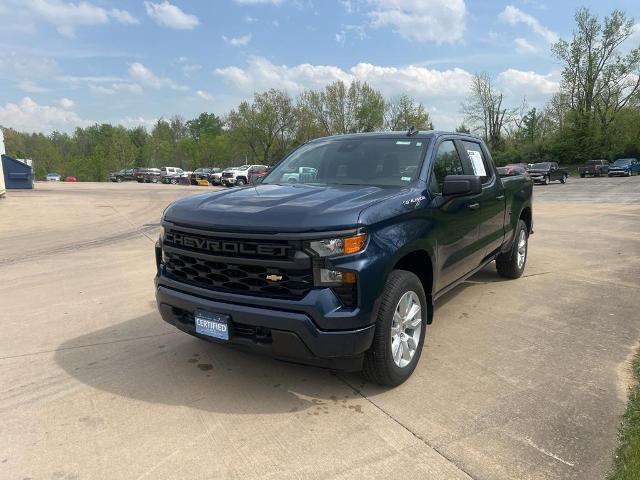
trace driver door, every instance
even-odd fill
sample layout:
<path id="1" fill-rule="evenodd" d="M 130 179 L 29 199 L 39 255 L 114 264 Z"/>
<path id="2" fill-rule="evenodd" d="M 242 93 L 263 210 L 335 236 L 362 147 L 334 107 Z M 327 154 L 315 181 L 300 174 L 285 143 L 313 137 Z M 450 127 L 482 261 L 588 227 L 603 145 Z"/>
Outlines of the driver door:
<path id="1" fill-rule="evenodd" d="M 461 148 L 458 142 L 452 139 L 443 139 L 437 147 L 432 166 L 429 185 L 429 189 L 434 196 L 430 210 L 434 223 L 434 227 L 438 240 L 435 250 L 436 256 L 436 269 L 438 270 L 436 290 L 440 290 L 453 283 L 480 265 L 483 258 L 484 250 L 479 243 L 479 226 L 482 220 L 482 215 L 478 195 L 472 195 L 449 198 L 442 197 L 441 193 L 444 179 L 447 175 L 474 175 L 471 167 L 461 154 Z"/>

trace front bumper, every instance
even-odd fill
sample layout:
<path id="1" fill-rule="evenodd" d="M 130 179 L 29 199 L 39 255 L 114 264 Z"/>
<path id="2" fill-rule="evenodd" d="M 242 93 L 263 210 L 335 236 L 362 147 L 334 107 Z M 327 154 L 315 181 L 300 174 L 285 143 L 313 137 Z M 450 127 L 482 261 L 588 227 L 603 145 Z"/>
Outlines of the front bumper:
<path id="1" fill-rule="evenodd" d="M 323 308 L 333 309 L 329 296 L 330 290 L 315 290 L 299 302 L 288 301 L 276 309 L 272 298 L 269 307 L 257 304 L 265 299 L 246 296 L 240 304 L 235 295 L 214 294 L 207 292 L 207 298 L 184 290 L 185 285 L 167 286 L 172 281 L 156 276 L 156 297 L 158 308 L 163 319 L 186 333 L 215 343 L 223 343 L 265 354 L 280 360 L 348 371 L 357 371 L 361 369 L 364 352 L 368 350 L 373 340 L 374 325 L 348 330 L 321 330 L 308 312 L 308 305 L 315 304 L 316 314 L 322 314 Z M 230 327 L 230 338 L 228 342 L 200 335 L 195 332 L 194 315 L 195 310 L 204 310 L 230 316 L 231 320 Z M 292 303 L 300 303 L 298 311 L 292 309 Z"/>
<path id="2" fill-rule="evenodd" d="M 613 176 L 627 176 L 630 174 L 630 170 L 612 170 L 610 169 L 608 173 L 608 175 Z"/>

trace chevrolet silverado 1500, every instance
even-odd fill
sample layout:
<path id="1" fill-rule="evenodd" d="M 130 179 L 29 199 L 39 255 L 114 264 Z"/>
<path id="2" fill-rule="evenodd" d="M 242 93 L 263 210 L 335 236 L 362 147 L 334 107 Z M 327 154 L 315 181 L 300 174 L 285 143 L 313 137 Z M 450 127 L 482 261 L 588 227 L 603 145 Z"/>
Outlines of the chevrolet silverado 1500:
<path id="1" fill-rule="evenodd" d="M 433 301 L 494 260 L 499 276 L 520 278 L 526 266 L 529 236 L 532 232 L 532 180 L 524 174 L 501 178 L 482 139 L 466 134 L 410 131 L 404 132 L 347 135 L 316 139 L 301 146 L 275 165 L 259 184 L 183 198 L 172 203 L 162 216 L 162 233 L 156 247 L 157 275 L 155 280 L 157 304 L 163 319 L 185 332 L 209 341 L 242 346 L 284 360 L 346 370 L 362 370 L 367 379 L 393 387 L 410 377 L 420 357 L 427 328 L 433 318 Z M 294 184 L 287 181 L 291 172 L 306 167 L 309 174 L 300 175 Z"/>

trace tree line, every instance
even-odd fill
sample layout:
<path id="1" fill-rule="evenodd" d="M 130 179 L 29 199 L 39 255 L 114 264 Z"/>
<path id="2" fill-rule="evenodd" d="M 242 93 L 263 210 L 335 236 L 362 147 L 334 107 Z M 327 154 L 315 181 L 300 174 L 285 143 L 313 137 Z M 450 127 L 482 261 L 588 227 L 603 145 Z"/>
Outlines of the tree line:
<path id="1" fill-rule="evenodd" d="M 412 126 L 420 130 L 434 129 L 427 107 L 406 94 L 388 99 L 369 84 L 355 80 L 350 83 L 337 81 L 317 90 L 307 90 L 294 99 L 284 91 L 275 89 L 255 94 L 251 101 L 244 101 L 223 117 L 203 112 L 197 118 L 186 120 L 179 116 L 157 120 L 149 131 L 142 126 L 131 128 L 104 123 L 76 129 L 73 133 L 26 133 L 4 128 L 7 152 L 14 157 L 33 159 L 38 179 L 50 172 L 76 176 L 79 180 L 96 181 L 106 180 L 109 172 L 132 166 L 148 167 L 175 166 L 188 170 L 204 166 L 226 167 L 245 163 L 272 164 L 297 146 L 313 138 L 337 134 L 391 130 L 406 130 Z M 564 164 L 575 164 L 590 159 L 640 156 L 640 47 L 627 48 L 633 36 L 634 21 L 617 9 L 601 21 L 586 8 L 576 11 L 574 32 L 571 40 L 561 40 L 552 46 L 551 53 L 562 64 L 562 78 L 559 90 L 543 108 L 529 108 L 525 99 L 520 99 L 516 105 L 508 105 L 504 94 L 488 74 L 479 72 L 473 76 L 468 97 L 460 107 L 465 121 L 455 130 L 475 133 L 485 138 L 498 164 L 554 160 Z"/>
<path id="2" fill-rule="evenodd" d="M 425 106 L 407 95 L 388 100 L 366 83 L 354 81 L 349 84 L 337 80 L 320 90 L 305 91 L 295 100 L 284 91 L 275 89 L 255 94 L 252 101 L 243 101 L 223 118 L 211 113 L 201 113 L 197 118 L 186 120 L 179 116 L 157 120 L 150 131 L 143 127 L 128 128 L 104 123 L 76 129 L 72 134 L 54 132 L 50 134 L 18 132 L 9 128 L 3 129 L 8 154 L 18 158 L 33 158 L 37 178 L 42 178 L 49 172 L 75 176 L 82 181 L 99 181 L 107 179 L 109 172 L 132 166 L 145 167 L 176 166 L 188 171 L 205 166 L 224 167 L 252 163 L 271 165 L 297 146 L 313 138 L 337 134 L 404 129 L 414 126 L 424 130 L 433 128 Z"/>

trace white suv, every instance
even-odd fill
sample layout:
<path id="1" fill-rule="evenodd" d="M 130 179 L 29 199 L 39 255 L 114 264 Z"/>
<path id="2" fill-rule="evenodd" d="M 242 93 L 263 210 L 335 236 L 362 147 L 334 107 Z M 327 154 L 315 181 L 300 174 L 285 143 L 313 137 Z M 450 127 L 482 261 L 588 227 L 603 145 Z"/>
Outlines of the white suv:
<path id="1" fill-rule="evenodd" d="M 235 185 L 240 186 L 246 185 L 249 181 L 251 171 L 266 170 L 268 167 L 264 165 L 242 165 L 244 166 L 230 168 L 223 170 L 221 180 L 222 184 L 228 187 Z"/>

